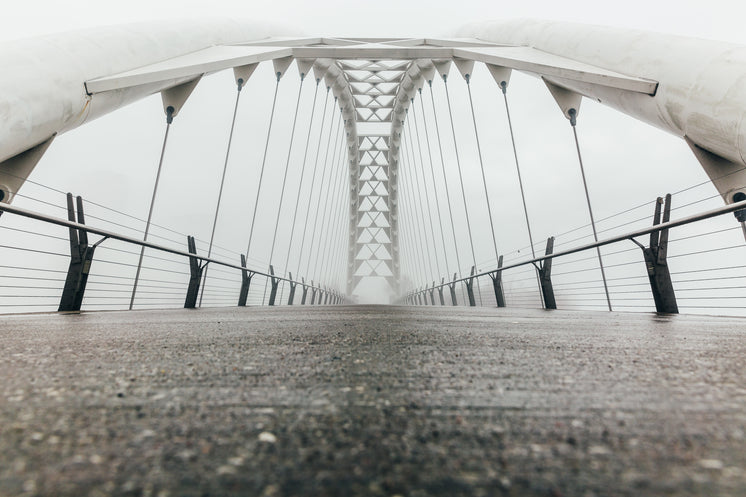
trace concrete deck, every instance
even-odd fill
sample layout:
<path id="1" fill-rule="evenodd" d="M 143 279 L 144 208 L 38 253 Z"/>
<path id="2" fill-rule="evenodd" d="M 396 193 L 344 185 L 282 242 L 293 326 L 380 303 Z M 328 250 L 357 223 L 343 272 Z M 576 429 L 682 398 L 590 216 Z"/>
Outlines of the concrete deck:
<path id="1" fill-rule="evenodd" d="M 0 316 L 0 495 L 288 496 L 301 495 L 444 496 L 473 495 L 605 496 L 609 495 L 746 495 L 746 320 L 731 318 L 465 308 L 350 307 L 245 308 Z"/>

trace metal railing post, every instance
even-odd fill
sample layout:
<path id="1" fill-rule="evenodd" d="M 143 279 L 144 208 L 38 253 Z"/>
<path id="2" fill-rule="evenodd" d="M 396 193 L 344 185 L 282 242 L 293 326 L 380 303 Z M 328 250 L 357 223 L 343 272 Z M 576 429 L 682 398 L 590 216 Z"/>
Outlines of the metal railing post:
<path id="1" fill-rule="evenodd" d="M 278 286 L 280 281 L 279 279 L 274 277 L 275 275 L 274 269 L 272 265 L 269 266 L 270 276 L 271 290 L 268 305 L 270 306 L 274 306 L 277 293 Z"/>
<path id="2" fill-rule="evenodd" d="M 95 249 L 101 242 L 109 237 L 104 238 L 92 246 L 88 245 L 87 231 L 69 228 L 70 248 L 71 258 L 59 306 L 57 311 L 80 311 L 85 292 L 88 277 Z M 68 219 L 72 222 L 76 221 L 75 208 L 72 193 L 67 193 L 67 199 Z M 85 219 L 82 199 L 79 195 L 76 199 L 77 205 L 77 222 L 85 225 Z"/>
<path id="3" fill-rule="evenodd" d="M 469 302 L 469 306 L 476 306 L 474 294 L 473 290 L 474 280 L 473 276 L 476 270 L 475 266 L 472 266 L 470 275 L 472 276 L 465 280 Z"/>
<path id="4" fill-rule="evenodd" d="M 308 289 L 308 285 L 305 284 L 305 278 L 303 277 L 301 278 L 303 290 L 302 293 L 301 305 L 305 305 L 306 303 Z"/>
<path id="5" fill-rule="evenodd" d="M 493 287 L 495 295 L 497 307 L 506 307 L 502 285 L 502 273 L 501 269 L 503 264 L 503 257 L 501 254 L 498 259 L 498 270 L 493 273 L 489 273 L 493 283 Z"/>
<path id="6" fill-rule="evenodd" d="M 200 260 L 196 257 L 189 257 L 190 273 L 190 278 L 187 292 L 185 300 L 184 308 L 195 308 L 199 294 L 199 289 L 203 270 L 205 266 L 200 265 Z M 190 253 L 196 255 L 196 246 L 194 236 L 187 236 L 189 254 Z"/>
<path id="7" fill-rule="evenodd" d="M 668 228 L 650 233 L 650 247 L 645 247 L 632 239 L 643 251 L 648 276 L 657 312 L 666 313 L 679 313 L 677 302 L 667 262 L 667 249 L 669 233 Z M 662 223 L 670 221 L 671 199 L 671 194 L 665 196 Z M 664 202 L 664 198 L 658 197 L 656 203 L 653 225 L 661 224 L 661 206 Z"/>
<path id="8" fill-rule="evenodd" d="M 241 254 L 241 265 L 243 269 L 241 270 L 242 282 L 239 294 L 238 306 L 246 306 L 248 294 L 252 278 L 254 274 L 246 269 L 246 259 L 245 255 Z"/>
<path id="9" fill-rule="evenodd" d="M 445 279 L 446 278 L 442 277 L 441 284 L 438 288 L 439 295 L 440 305 L 443 306 L 445 305 L 444 294 L 444 285 Z"/>
<path id="10" fill-rule="evenodd" d="M 293 303 L 297 282 L 293 281 L 292 273 L 288 271 L 290 281 L 289 282 L 290 289 L 288 299 L 287 305 L 293 305 Z"/>
<path id="11" fill-rule="evenodd" d="M 556 302 L 551 279 L 551 271 L 553 258 L 548 258 L 538 265 L 538 269 L 541 286 L 542 294 L 544 298 L 544 304 L 546 309 L 557 309 Z M 550 255 L 553 251 L 554 237 L 549 237 L 547 240 L 545 255 Z"/>
<path id="12" fill-rule="evenodd" d="M 453 306 L 457 306 L 458 305 L 456 293 L 456 287 L 457 273 L 454 273 L 453 279 L 453 283 L 449 283 L 449 287 Z"/>

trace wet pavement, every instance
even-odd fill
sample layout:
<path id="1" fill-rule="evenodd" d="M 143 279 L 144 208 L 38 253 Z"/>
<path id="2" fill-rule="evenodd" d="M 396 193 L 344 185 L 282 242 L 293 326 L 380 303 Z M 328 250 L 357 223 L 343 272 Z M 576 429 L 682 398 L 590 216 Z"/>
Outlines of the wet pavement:
<path id="1" fill-rule="evenodd" d="M 474 308 L 344 306 L 340 307 L 246 308 L 0 316 L 0 496 L 30 495 L 257 496 L 336 495 L 406 496 L 511 495 L 564 496 L 648 495 L 746 495 L 746 320 L 737 318 Z"/>

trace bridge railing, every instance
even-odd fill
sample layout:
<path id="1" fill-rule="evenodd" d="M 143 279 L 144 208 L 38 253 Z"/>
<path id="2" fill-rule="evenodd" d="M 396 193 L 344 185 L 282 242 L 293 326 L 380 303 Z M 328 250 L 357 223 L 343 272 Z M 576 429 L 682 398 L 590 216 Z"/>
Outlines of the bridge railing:
<path id="1" fill-rule="evenodd" d="M 149 241 L 142 240 L 142 232 L 127 223 L 127 214 L 96 203 L 85 203 L 81 197 L 75 198 L 68 192 L 65 206 L 37 198 L 31 199 L 44 205 L 47 211 L 59 209 L 67 212 L 67 219 L 54 215 L 12 205 L 0 203 L 0 213 L 5 213 L 0 230 L 12 235 L 12 244 L 0 244 L 4 259 L 0 264 L 0 312 L 22 312 L 51 310 L 78 311 L 83 306 L 88 309 L 128 309 L 135 302 L 137 308 L 195 307 L 199 305 L 214 306 L 296 304 L 339 304 L 347 300 L 340 292 L 300 279 L 274 274 L 274 268 L 264 272 L 249 266 L 244 256 L 220 247 L 213 247 L 212 257 L 207 257 L 207 243 L 162 227 L 152 232 Z M 142 248 L 150 249 L 144 260 L 135 299 L 133 290 L 134 274 Z M 7 222 L 16 216 L 41 222 L 45 228 L 39 229 L 28 223 Z M 211 274 L 209 279 L 203 278 L 203 271 L 209 265 Z M 86 217 L 93 220 L 98 226 L 86 223 Z M 90 206 L 95 214 L 86 212 Z"/>
<path id="2" fill-rule="evenodd" d="M 731 252 L 746 249 L 741 237 L 742 227 L 721 216 L 736 211 L 742 219 L 746 201 L 696 212 L 705 201 L 720 202 L 713 197 L 703 198 L 672 208 L 670 195 L 656 201 L 656 225 L 630 230 L 630 226 L 650 221 L 650 213 L 640 214 L 641 209 L 650 209 L 649 202 L 624 211 L 623 221 L 616 215 L 613 223 L 599 231 L 599 242 L 594 242 L 591 235 L 582 233 L 582 227 L 551 238 L 551 253 L 545 253 L 546 245 L 535 247 L 537 257 L 527 258 L 520 253 L 530 253 L 530 246 L 505 255 L 498 269 L 494 260 L 479 264 L 482 268 L 493 266 L 488 270 L 474 270 L 472 274 L 459 278 L 442 278 L 441 282 L 408 293 L 400 302 L 414 304 L 440 304 L 439 293 L 443 289 L 444 305 L 453 305 L 449 289 L 454 286 L 457 305 L 500 305 L 500 299 L 506 306 L 601 310 L 678 312 L 679 308 L 687 312 L 722 312 L 743 314 L 746 302 L 745 292 L 746 264 L 734 264 Z M 604 248 L 603 256 L 609 295 L 607 300 L 600 275 L 596 250 Z M 680 214 L 675 220 L 667 220 L 672 212 Z M 668 230 L 679 227 L 669 238 Z M 721 254 L 729 254 L 727 258 L 717 257 Z M 501 285 L 494 285 L 496 277 Z"/>

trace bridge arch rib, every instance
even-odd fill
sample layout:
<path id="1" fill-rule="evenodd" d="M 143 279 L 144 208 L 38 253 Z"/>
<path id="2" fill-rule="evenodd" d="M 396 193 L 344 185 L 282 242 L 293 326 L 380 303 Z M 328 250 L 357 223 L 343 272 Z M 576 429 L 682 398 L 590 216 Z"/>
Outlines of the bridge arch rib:
<path id="1" fill-rule="evenodd" d="M 746 69 L 746 47 L 635 31 L 526 20 L 475 24 L 461 28 L 454 39 L 354 39 L 286 37 L 282 31 L 233 22 L 180 25 L 150 24 L 65 35 L 30 43 L 21 52 L 15 45 L 0 52 L 0 61 L 4 67 L 18 66 L 21 55 L 32 61 L 0 86 L 4 93 L 13 95 L 6 118 L 0 125 L 0 168 L 14 173 L 1 183 L 2 201 L 10 202 L 55 136 L 155 92 L 173 96 L 174 90 L 195 84 L 203 75 L 226 69 L 248 76 L 258 62 L 294 59 L 313 65 L 314 75 L 332 91 L 344 121 L 349 185 L 348 294 L 364 276 L 383 276 L 396 291 L 399 279 L 398 174 L 401 130 L 412 98 L 425 82 L 439 76 L 433 62 L 456 62 L 462 74 L 474 62 L 486 63 L 498 83 L 508 82 L 511 69 L 542 77 L 568 119 L 572 107 L 578 114 L 581 97 L 591 98 L 631 116 L 685 138 L 727 204 L 746 193 L 741 185 L 746 184 Z M 39 78 L 52 70 L 58 78 Z"/>

